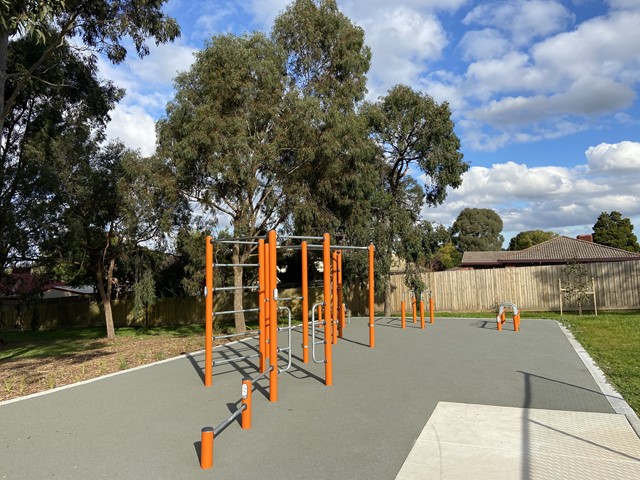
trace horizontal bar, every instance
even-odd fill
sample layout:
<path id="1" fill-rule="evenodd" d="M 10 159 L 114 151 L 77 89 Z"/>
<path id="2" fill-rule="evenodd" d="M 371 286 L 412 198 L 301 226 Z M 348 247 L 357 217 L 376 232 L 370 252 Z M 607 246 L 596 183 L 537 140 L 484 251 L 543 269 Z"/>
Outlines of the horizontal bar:
<path id="1" fill-rule="evenodd" d="M 332 245 L 331 248 L 333 250 L 367 250 L 369 249 L 368 245 L 367 247 L 357 246 L 346 246 Z"/>
<path id="2" fill-rule="evenodd" d="M 232 239 L 226 239 L 222 240 L 213 240 L 212 243 L 225 244 L 241 244 L 254 245 L 258 245 L 257 241 L 240 240 Z"/>
<path id="3" fill-rule="evenodd" d="M 246 356 L 240 356 L 227 359 L 223 359 L 218 361 L 213 361 L 213 365 L 215 366 L 238 361 L 242 361 L 250 358 L 254 358 L 260 356 L 260 353 L 256 353 L 258 354 L 254 354 Z"/>
<path id="4" fill-rule="evenodd" d="M 213 289 L 214 292 L 219 291 L 244 290 L 258 290 L 260 286 L 241 286 L 237 287 L 217 287 Z"/>
<path id="5" fill-rule="evenodd" d="M 253 336 L 258 335 L 261 333 L 258 331 L 253 330 L 242 333 L 228 334 L 224 335 L 212 336 L 213 340 L 221 339 L 232 338 L 240 336 Z"/>
<path id="6" fill-rule="evenodd" d="M 304 240 L 317 240 L 322 241 L 324 237 L 310 236 L 295 236 L 281 235 L 283 236 L 278 236 L 278 238 L 283 239 Z"/>
<path id="7" fill-rule="evenodd" d="M 239 237 L 219 238 L 212 238 L 212 243 L 218 243 L 222 241 L 243 241 L 260 239 L 264 239 L 267 237 L 265 236 L 247 236 L 243 237 Z"/>
<path id="8" fill-rule="evenodd" d="M 214 438 L 220 434 L 227 426 L 233 422 L 235 418 L 241 414 L 247 407 L 247 405 L 243 403 L 238 410 L 237 410 L 230 416 L 214 429 Z"/>
<path id="9" fill-rule="evenodd" d="M 227 314 L 241 313 L 248 312 L 259 312 L 260 308 L 255 308 L 253 309 L 232 310 L 227 311 L 213 312 L 213 316 L 215 316 Z"/>
<path id="10" fill-rule="evenodd" d="M 236 266 L 241 267 L 258 267 L 261 265 L 257 263 L 253 264 L 226 264 L 214 263 L 213 266 L 214 268 L 221 267 L 232 267 Z"/>
<path id="11" fill-rule="evenodd" d="M 272 364 L 270 367 L 263 372 L 256 376 L 252 378 L 249 379 L 254 383 L 266 376 L 273 370 L 274 366 Z"/>
<path id="12" fill-rule="evenodd" d="M 302 300 L 305 298 L 302 296 L 298 296 L 300 297 L 278 297 L 277 301 L 287 301 L 298 300 Z"/>

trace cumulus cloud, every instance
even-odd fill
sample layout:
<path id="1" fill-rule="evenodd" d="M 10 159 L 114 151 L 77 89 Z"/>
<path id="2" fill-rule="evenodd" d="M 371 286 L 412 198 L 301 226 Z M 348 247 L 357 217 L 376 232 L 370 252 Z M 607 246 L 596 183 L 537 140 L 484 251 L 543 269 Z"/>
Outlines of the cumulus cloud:
<path id="1" fill-rule="evenodd" d="M 511 48 L 510 43 L 497 29 L 487 28 L 482 30 L 477 30 L 466 32 L 459 43 L 459 47 L 462 51 L 463 59 L 467 61 L 483 60 L 500 57 L 507 53 Z"/>
<path id="2" fill-rule="evenodd" d="M 613 172 L 638 171 L 640 168 L 640 142 L 624 141 L 616 144 L 602 143 L 596 146 L 589 147 L 585 153 L 589 166 L 593 171 L 600 172 L 604 171 Z"/>
<path id="3" fill-rule="evenodd" d="M 107 127 L 106 132 L 108 140 L 120 140 L 128 147 L 140 151 L 141 154 L 147 156 L 152 154 L 155 150 L 156 137 L 155 132 L 155 120 L 142 107 L 135 105 L 118 105 L 111 113 L 112 120 Z"/>
<path id="4" fill-rule="evenodd" d="M 548 0 L 509 0 L 511 1 L 483 2 L 466 15 L 463 24 L 472 25 L 476 24 L 481 26 L 495 28 L 507 32 L 516 46 L 527 45 L 532 39 L 543 38 L 550 34 L 563 30 L 574 18 L 570 11 L 559 2 Z"/>

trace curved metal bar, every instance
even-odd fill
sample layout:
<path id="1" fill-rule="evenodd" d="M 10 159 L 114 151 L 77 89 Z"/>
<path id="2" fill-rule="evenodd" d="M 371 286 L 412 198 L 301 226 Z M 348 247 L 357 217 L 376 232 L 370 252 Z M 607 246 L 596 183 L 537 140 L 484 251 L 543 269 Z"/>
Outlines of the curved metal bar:
<path id="1" fill-rule="evenodd" d="M 286 368 L 278 369 L 278 374 L 289 370 L 292 364 L 292 339 L 291 335 L 292 325 L 292 319 L 291 308 L 283 306 L 278 306 L 278 310 L 286 310 L 288 313 L 288 343 L 287 347 L 280 349 L 280 351 L 288 351 L 288 360 Z"/>

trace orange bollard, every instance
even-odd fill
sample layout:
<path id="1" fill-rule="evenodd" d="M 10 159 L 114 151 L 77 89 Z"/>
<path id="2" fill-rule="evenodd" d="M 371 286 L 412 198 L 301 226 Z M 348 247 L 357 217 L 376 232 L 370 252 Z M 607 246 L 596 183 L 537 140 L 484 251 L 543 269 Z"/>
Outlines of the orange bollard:
<path id="1" fill-rule="evenodd" d="M 434 311 L 435 311 L 434 298 L 430 296 L 429 301 L 430 320 L 430 324 L 434 324 L 434 318 L 435 320 Z"/>
<path id="2" fill-rule="evenodd" d="M 415 294 L 414 295 L 412 298 L 412 309 L 413 319 L 413 323 L 416 323 L 417 321 L 417 303 L 416 299 Z"/>
<path id="3" fill-rule="evenodd" d="M 208 469 L 213 467 L 213 453 L 214 431 L 213 427 L 206 427 L 201 430 L 200 460 L 201 469 Z"/>
<path id="4" fill-rule="evenodd" d="M 497 329 L 498 331 L 502 331 L 502 323 L 501 318 L 502 317 L 498 316 L 497 321 Z"/>
<path id="5" fill-rule="evenodd" d="M 405 301 L 403 300 L 401 300 L 401 320 L 402 328 L 405 329 L 406 327 L 406 320 L 405 305 Z"/>
<path id="6" fill-rule="evenodd" d="M 242 404 L 244 408 L 241 415 L 241 429 L 251 429 L 251 407 L 252 385 L 252 379 L 243 379 L 242 384 Z"/>
<path id="7" fill-rule="evenodd" d="M 424 329 L 425 327 L 424 307 L 424 303 L 423 300 L 420 300 L 420 315 L 421 325 L 421 329 Z"/>
<path id="8" fill-rule="evenodd" d="M 520 313 L 519 313 L 515 315 L 514 316 L 514 329 L 515 331 L 519 331 L 520 321 Z"/>

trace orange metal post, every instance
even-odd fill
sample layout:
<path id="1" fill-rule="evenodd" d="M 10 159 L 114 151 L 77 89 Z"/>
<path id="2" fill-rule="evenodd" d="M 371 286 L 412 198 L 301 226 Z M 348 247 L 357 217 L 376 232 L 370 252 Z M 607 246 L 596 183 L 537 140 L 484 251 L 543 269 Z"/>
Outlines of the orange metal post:
<path id="1" fill-rule="evenodd" d="M 302 345 L 303 353 L 303 363 L 308 363 L 309 359 L 308 342 L 308 323 L 309 319 L 308 286 L 308 245 L 306 241 L 301 241 L 302 269 L 302 316 L 302 333 L 303 341 Z"/>
<path id="2" fill-rule="evenodd" d="M 435 305 L 434 298 L 431 296 L 430 295 L 429 301 L 430 321 L 431 324 L 435 323 L 434 322 L 435 316 L 434 318 L 435 309 Z"/>
<path id="3" fill-rule="evenodd" d="M 331 300 L 332 309 L 333 340 L 334 345 L 338 340 L 338 310 L 337 293 L 338 285 L 337 251 L 333 251 L 331 257 L 331 293 L 332 301 Z"/>
<path id="4" fill-rule="evenodd" d="M 424 302 L 421 298 L 420 303 L 420 314 L 421 328 L 424 329 L 425 327 L 424 307 Z"/>
<path id="5" fill-rule="evenodd" d="M 340 337 L 342 338 L 346 322 L 346 316 L 345 307 L 343 302 L 342 265 L 342 251 L 338 249 L 337 254 L 337 299 L 338 309 L 339 333 Z"/>
<path id="6" fill-rule="evenodd" d="M 264 281 L 265 293 L 264 301 L 265 301 L 264 311 L 265 319 L 265 355 L 266 359 L 270 359 L 270 339 L 271 329 L 270 325 L 271 311 L 270 307 L 271 303 L 270 296 L 271 289 L 270 285 L 271 281 L 271 266 L 270 249 L 268 243 L 265 243 L 264 251 L 265 265 Z"/>
<path id="7" fill-rule="evenodd" d="M 417 321 L 417 302 L 416 297 L 414 292 L 412 299 L 412 309 L 413 319 L 413 323 L 416 323 Z"/>
<path id="8" fill-rule="evenodd" d="M 242 384 L 242 405 L 244 405 L 244 409 L 241 414 L 241 429 L 251 429 L 251 407 L 252 385 L 252 379 L 243 379 Z"/>
<path id="9" fill-rule="evenodd" d="M 322 305 L 318 305 L 317 310 L 318 308 L 318 314 L 317 318 L 319 323 L 322 322 L 323 315 L 322 314 Z"/>
<path id="10" fill-rule="evenodd" d="M 520 319 L 520 313 L 514 315 L 514 329 L 515 331 L 519 331 Z"/>
<path id="11" fill-rule="evenodd" d="M 497 329 L 498 331 L 502 331 L 502 321 L 501 316 L 498 316 L 497 319 Z"/>
<path id="12" fill-rule="evenodd" d="M 374 312 L 375 305 L 374 292 L 374 256 L 375 248 L 372 242 L 369 246 L 369 336 L 370 348 L 375 348 L 375 336 L 374 325 L 375 321 Z"/>
<path id="13" fill-rule="evenodd" d="M 401 320 L 402 328 L 405 329 L 406 327 L 406 311 L 405 313 L 406 308 L 405 301 L 403 300 L 401 300 Z"/>
<path id="14" fill-rule="evenodd" d="M 330 235 L 326 232 L 323 236 L 323 290 L 325 307 L 324 308 L 324 315 L 325 323 L 324 327 L 325 363 L 325 386 L 332 386 L 332 341 L 331 304 L 331 263 L 330 240 Z"/>
<path id="15" fill-rule="evenodd" d="M 262 374 L 266 369 L 266 344 L 265 311 L 266 308 L 265 297 L 266 292 L 265 287 L 265 246 L 264 239 L 258 239 L 258 259 L 259 267 L 258 271 L 259 281 L 258 291 L 259 325 L 259 351 L 260 355 L 259 360 L 259 370 Z"/>
<path id="16" fill-rule="evenodd" d="M 205 302 L 206 306 L 205 311 L 205 373 L 204 382 L 206 387 L 212 386 L 212 363 L 213 333 L 213 287 L 214 283 L 213 270 L 213 245 L 211 236 L 206 236 L 206 253 L 205 251 L 206 262 L 205 272 L 206 276 L 206 298 Z"/>
<path id="17" fill-rule="evenodd" d="M 278 374 L 277 333 L 277 273 L 276 269 L 277 263 L 277 252 L 276 248 L 277 244 L 276 232 L 272 229 L 268 234 L 270 265 L 270 269 L 269 273 L 270 279 L 270 292 L 268 293 L 270 300 L 270 363 L 273 367 L 270 373 L 270 402 L 278 402 Z"/>
<path id="18" fill-rule="evenodd" d="M 200 458 L 201 469 L 208 469 L 213 467 L 213 453 L 214 431 L 213 427 L 206 427 L 201 430 Z"/>

